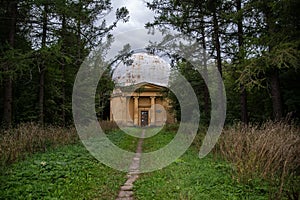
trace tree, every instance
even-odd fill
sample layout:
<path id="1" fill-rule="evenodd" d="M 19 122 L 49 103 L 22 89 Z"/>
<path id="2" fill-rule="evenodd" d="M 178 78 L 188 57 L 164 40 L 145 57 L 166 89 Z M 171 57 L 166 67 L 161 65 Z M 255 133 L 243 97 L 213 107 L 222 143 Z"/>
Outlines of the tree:
<path id="1" fill-rule="evenodd" d="M 284 114 L 284 109 L 282 99 L 282 88 L 280 85 L 282 74 L 288 71 L 297 69 L 299 66 L 299 17 L 296 13 L 296 9 L 299 8 L 299 2 L 295 0 L 282 0 L 278 1 L 272 0 L 265 1 L 257 0 L 245 1 L 241 0 L 229 1 L 197 1 L 191 0 L 177 1 L 166 0 L 162 1 L 153 1 L 147 6 L 156 13 L 154 22 L 146 24 L 150 28 L 157 27 L 161 29 L 174 28 L 183 33 L 193 37 L 202 42 L 203 46 L 210 54 L 215 56 L 219 72 L 223 75 L 223 65 L 228 66 L 226 78 L 232 80 L 236 80 L 235 84 L 239 91 L 240 112 L 241 120 L 247 124 L 249 120 L 248 111 L 257 110 L 253 107 L 248 110 L 248 98 L 247 91 L 254 95 L 258 92 L 257 88 L 253 89 L 254 87 L 258 86 L 269 90 L 272 102 L 274 119 L 279 120 Z M 265 97 L 265 95 L 259 95 L 258 96 Z M 297 102 L 296 97 L 293 102 Z"/>
<path id="2" fill-rule="evenodd" d="M 239 50 L 238 57 L 239 63 L 241 63 L 242 65 L 244 58 L 244 35 L 243 18 L 242 1 L 240 0 L 236 0 L 236 8 L 238 16 L 237 20 L 237 24 L 238 30 L 237 29 L 238 35 L 238 44 Z M 241 110 L 241 119 L 243 123 L 248 124 L 249 121 L 247 103 L 247 94 L 245 86 L 242 83 L 240 86 L 241 94 L 240 93 Z"/>
<path id="3" fill-rule="evenodd" d="M 83 59 L 92 50 L 102 43 L 102 38 L 110 36 L 110 31 L 117 26 L 118 21 L 128 21 L 128 12 L 126 8 L 121 8 L 117 9 L 116 18 L 111 24 L 107 24 L 103 17 L 112 10 L 110 1 L 97 1 L 83 0 L 75 1 L 57 0 L 53 1 L 43 0 L 36 0 L 24 1 L 1 1 L 0 16 L 0 22 L 1 28 L 0 33 L 1 45 L 0 52 L 1 56 L 0 61 L 1 66 L 0 81 L 0 89 L 3 90 L 4 95 L 0 97 L 3 102 L 0 107 L 5 111 L 0 113 L 3 117 L 3 121 L 9 125 L 14 122 L 39 121 L 41 124 L 48 123 L 64 124 L 70 122 L 72 118 L 71 111 L 71 104 L 72 88 L 76 73 L 81 64 Z"/>
<path id="4" fill-rule="evenodd" d="M 224 25 L 221 19 L 221 15 L 224 4 L 219 1 L 196 1 L 192 0 L 178 1 L 170 1 L 166 0 L 164 1 L 153 1 L 152 3 L 148 3 L 149 8 L 157 13 L 154 22 L 146 24 L 148 28 L 157 27 L 163 29 L 171 27 L 194 38 L 202 44 L 204 54 L 208 53 L 215 56 L 217 68 L 222 77 L 222 47 L 221 43 L 223 28 Z M 204 99 L 205 105 L 204 107 L 206 116 L 208 116 L 209 98 L 207 87 L 203 86 L 204 94 Z M 219 97 L 223 96 L 223 92 L 221 84 L 216 85 Z M 207 60 L 206 55 L 203 58 L 203 65 L 206 69 Z M 218 109 L 224 110 L 223 106 Z M 201 78 L 197 80 L 201 83 Z M 219 83 L 222 80 L 218 80 Z"/>
<path id="5" fill-rule="evenodd" d="M 3 116 L 4 126 L 10 127 L 12 123 L 12 116 L 13 86 L 11 72 L 11 66 L 7 63 L 5 67 L 4 65 L 3 72 L 4 76 L 5 74 L 4 81 L 4 107 Z M 13 49 L 15 45 L 16 30 L 17 18 L 17 2 L 18 1 L 15 0 L 11 1 L 7 1 L 3 2 L 3 5 L 5 9 L 3 14 L 5 14 L 1 16 L 8 16 L 7 25 L 9 27 L 7 35 L 3 37 L 1 43 L 7 44 L 9 49 Z"/>
<path id="6" fill-rule="evenodd" d="M 273 111 L 273 116 L 275 120 L 280 120 L 284 114 L 282 96 L 282 89 L 280 85 L 280 74 L 286 70 L 294 70 L 299 68 L 299 23 L 299 17 L 293 10 L 299 7 L 299 2 L 294 0 L 280 1 L 276 1 L 272 0 L 264 1 L 253 0 L 248 2 L 246 7 L 250 10 L 255 10 L 256 13 L 252 16 L 254 22 L 255 30 L 252 28 L 252 38 L 249 38 L 253 48 L 254 47 L 260 51 L 249 51 L 252 58 L 249 59 L 241 79 L 247 80 L 247 85 L 261 85 L 265 82 L 265 87 L 269 89 L 272 101 Z"/>

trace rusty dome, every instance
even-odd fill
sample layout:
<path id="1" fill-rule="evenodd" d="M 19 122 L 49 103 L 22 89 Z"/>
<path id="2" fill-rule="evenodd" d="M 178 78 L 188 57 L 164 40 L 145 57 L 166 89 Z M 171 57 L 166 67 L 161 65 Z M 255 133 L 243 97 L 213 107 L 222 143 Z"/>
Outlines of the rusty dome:
<path id="1" fill-rule="evenodd" d="M 113 73 L 112 77 L 115 82 L 117 86 L 128 86 L 136 84 L 145 82 L 155 84 L 161 86 L 167 86 L 168 84 L 170 72 L 170 65 L 165 61 L 161 58 L 157 56 L 144 53 L 134 53 L 128 60 L 127 64 L 121 63 L 116 67 Z"/>

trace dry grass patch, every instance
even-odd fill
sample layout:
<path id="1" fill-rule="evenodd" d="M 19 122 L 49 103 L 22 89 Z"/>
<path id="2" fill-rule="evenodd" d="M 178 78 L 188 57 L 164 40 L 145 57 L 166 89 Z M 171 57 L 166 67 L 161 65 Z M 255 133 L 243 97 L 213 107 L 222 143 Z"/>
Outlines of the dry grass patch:
<path id="1" fill-rule="evenodd" d="M 67 128 L 68 127 L 49 126 L 41 127 L 40 125 L 33 123 L 28 123 L 24 124 L 21 124 L 15 128 L 12 128 L 8 130 L 0 130 L 0 167 L 14 162 L 36 152 L 43 152 L 50 148 L 68 144 L 72 144 L 78 142 L 79 140 L 75 127 L 72 126 Z M 99 122 L 102 129 L 106 132 L 118 129 L 116 122 L 104 121 Z"/>
<path id="2" fill-rule="evenodd" d="M 245 126 L 239 125 L 226 129 L 219 140 L 218 146 L 216 147 L 215 152 L 219 153 L 227 160 L 233 164 L 235 172 L 233 177 L 238 181 L 249 183 L 258 177 L 268 180 L 271 183 L 277 186 L 277 191 L 272 191 L 273 195 L 273 198 L 280 199 L 283 195 L 291 199 L 298 199 L 300 193 L 299 189 L 300 149 L 300 129 L 298 126 L 289 124 L 284 122 L 268 122 L 260 126 L 254 125 Z"/>
<path id="3" fill-rule="evenodd" d="M 26 124 L 22 124 L 15 128 L 0 131 L 0 166 L 6 165 L 23 158 L 28 155 L 41 151 L 45 151 L 47 148 L 54 147 L 61 145 L 70 144 L 77 142 L 78 138 L 75 128 L 64 128 L 52 126 L 42 127 L 36 124 L 32 123 L 28 123 Z"/>
<path id="4" fill-rule="evenodd" d="M 99 122 L 101 127 L 104 132 L 118 130 L 119 128 L 116 122 L 112 121 L 101 121 Z"/>

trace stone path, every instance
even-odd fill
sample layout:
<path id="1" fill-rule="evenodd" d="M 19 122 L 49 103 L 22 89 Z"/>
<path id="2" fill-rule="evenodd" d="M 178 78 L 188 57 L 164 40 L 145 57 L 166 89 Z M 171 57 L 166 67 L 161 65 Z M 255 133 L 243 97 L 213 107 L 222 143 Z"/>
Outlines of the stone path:
<path id="1" fill-rule="evenodd" d="M 122 186 L 121 187 L 118 196 L 116 200 L 133 200 L 133 184 L 139 176 L 140 170 L 139 172 L 141 154 L 142 152 L 142 145 L 145 132 L 143 129 L 141 138 L 139 139 L 135 155 L 132 160 L 127 177 L 128 178 L 124 185 Z"/>

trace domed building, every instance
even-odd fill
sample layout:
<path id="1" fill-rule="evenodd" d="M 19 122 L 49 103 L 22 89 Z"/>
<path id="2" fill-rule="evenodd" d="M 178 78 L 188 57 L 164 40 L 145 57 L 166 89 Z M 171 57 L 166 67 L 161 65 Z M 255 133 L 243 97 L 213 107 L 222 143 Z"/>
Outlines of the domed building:
<path id="1" fill-rule="evenodd" d="M 157 56 L 151 55 L 144 53 L 135 53 L 126 62 L 126 64 L 120 63 L 115 69 L 112 77 L 116 85 L 111 97 L 110 104 L 110 119 L 115 121 L 119 124 L 127 126 L 160 126 L 166 123 L 174 123 L 175 119 L 170 102 L 163 94 L 167 89 L 170 72 L 170 68 L 169 64 Z"/>

